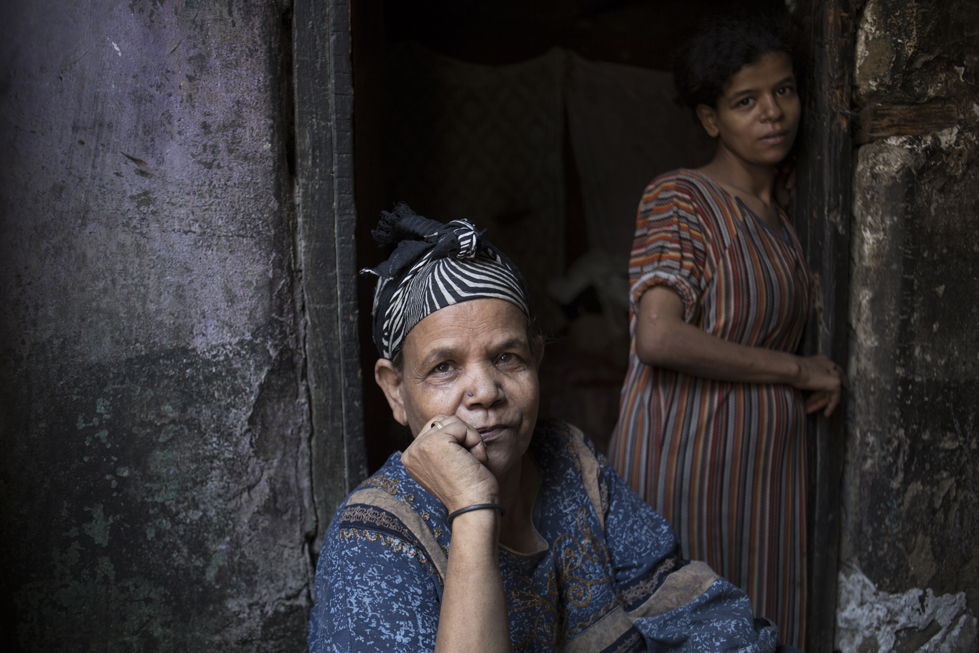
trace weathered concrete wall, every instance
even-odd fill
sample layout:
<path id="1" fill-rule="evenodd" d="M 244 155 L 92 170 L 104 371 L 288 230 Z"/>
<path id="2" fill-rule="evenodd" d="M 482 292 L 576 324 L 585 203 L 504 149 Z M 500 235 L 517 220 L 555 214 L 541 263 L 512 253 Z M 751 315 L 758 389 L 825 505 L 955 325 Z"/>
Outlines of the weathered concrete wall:
<path id="1" fill-rule="evenodd" d="M 76 651 L 302 650 L 304 644 L 311 572 L 306 544 L 315 529 L 309 479 L 309 423 L 292 259 L 291 196 L 284 134 L 280 10 L 268 0 L 159 0 L 151 2 L 33 0 L 0 3 L 0 248 L 0 493 L 3 650 Z"/>
<path id="2" fill-rule="evenodd" d="M 953 104 L 959 115 L 958 124 L 926 135 L 886 137 L 863 145 L 856 151 L 851 294 L 850 393 L 845 512 L 837 642 L 842 651 L 976 651 L 976 616 L 979 599 L 979 339 L 979 4 L 966 0 L 870 0 L 859 17 L 855 75 L 857 108 L 874 105 Z"/>

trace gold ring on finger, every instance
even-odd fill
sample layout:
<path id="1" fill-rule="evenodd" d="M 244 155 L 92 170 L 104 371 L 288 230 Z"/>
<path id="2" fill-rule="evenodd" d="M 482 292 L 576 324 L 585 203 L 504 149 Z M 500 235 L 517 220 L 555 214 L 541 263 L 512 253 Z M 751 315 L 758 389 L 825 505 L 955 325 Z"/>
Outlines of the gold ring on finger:
<path id="1" fill-rule="evenodd" d="M 437 429 L 441 430 L 444 426 L 441 421 L 436 421 L 432 422 L 432 426 L 437 428 Z"/>

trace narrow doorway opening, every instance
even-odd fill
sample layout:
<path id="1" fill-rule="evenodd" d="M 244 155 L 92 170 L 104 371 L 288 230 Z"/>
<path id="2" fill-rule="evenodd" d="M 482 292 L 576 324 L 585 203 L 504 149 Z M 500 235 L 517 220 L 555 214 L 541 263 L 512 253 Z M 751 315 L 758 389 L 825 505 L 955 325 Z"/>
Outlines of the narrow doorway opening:
<path id="1" fill-rule="evenodd" d="M 371 268 L 385 257 L 369 234 L 381 213 L 402 200 L 418 213 L 437 220 L 470 219 L 512 258 L 527 276 L 537 317 L 549 339 L 541 374 L 543 415 L 576 423 L 604 451 L 617 416 L 619 392 L 626 369 L 628 348 L 627 265 L 637 207 L 643 189 L 655 175 L 677 167 L 702 165 L 713 155 L 713 146 L 689 112 L 673 103 L 670 54 L 714 15 L 735 12 L 785 11 L 782 0 L 578 0 L 574 2 L 451 2 L 431 0 L 409 3 L 382 1 L 352 3 L 351 23 L 354 73 L 356 233 L 358 266 Z M 358 290 L 368 467 L 371 472 L 407 443 L 405 430 L 393 422 L 382 394 L 372 380 L 376 353 L 370 333 L 371 278 L 364 278 Z"/>
<path id="2" fill-rule="evenodd" d="M 371 0 L 351 3 L 354 104 L 354 154 L 357 266 L 371 268 L 386 257 L 369 234 L 381 213 L 402 200 L 420 214 L 443 221 L 468 217 L 516 261 L 528 278 L 539 321 L 550 338 L 542 370 L 541 414 L 575 423 L 603 450 L 617 418 L 619 392 L 627 363 L 627 261 L 637 207 L 643 188 L 655 175 L 674 168 L 704 164 L 714 150 L 688 112 L 673 104 L 669 74 L 671 53 L 714 15 L 794 11 L 807 31 L 809 53 L 805 129 L 801 135 L 796 225 L 813 270 L 817 270 L 824 286 L 816 289 L 820 309 L 810 322 L 805 351 L 844 360 L 847 233 L 834 231 L 825 216 L 845 213 L 848 199 L 849 68 L 852 63 L 852 27 L 847 0 L 594 0 L 544 1 Z M 843 417 L 841 410 L 832 422 L 811 423 L 810 453 L 810 651 L 832 651 Z M 370 325 L 373 282 L 368 276 L 357 284 L 368 472 L 376 470 L 390 454 L 408 445 L 409 433 L 393 421 L 385 399 L 372 379 L 376 356 Z"/>

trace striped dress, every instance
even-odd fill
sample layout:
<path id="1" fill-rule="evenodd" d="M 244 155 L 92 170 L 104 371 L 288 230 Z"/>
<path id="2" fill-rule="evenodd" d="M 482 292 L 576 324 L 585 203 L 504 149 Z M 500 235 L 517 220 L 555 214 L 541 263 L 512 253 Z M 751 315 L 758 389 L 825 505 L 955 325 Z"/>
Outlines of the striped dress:
<path id="1" fill-rule="evenodd" d="M 659 176 L 647 187 L 640 204 L 630 264 L 632 348 L 629 369 L 621 395 L 619 420 L 610 443 L 610 460 L 626 481 L 674 526 L 685 555 L 705 562 L 748 593 L 757 613 L 778 623 L 784 642 L 802 648 L 805 616 L 806 479 L 805 412 L 802 394 L 788 385 L 721 382 L 645 365 L 635 355 L 636 312 L 641 295 L 652 286 L 665 285 L 679 293 L 684 305 L 684 320 L 720 338 L 743 345 L 795 352 L 808 314 L 809 277 L 797 237 L 783 214 L 780 232 L 772 229 L 707 177 L 691 170 L 678 170 Z"/>

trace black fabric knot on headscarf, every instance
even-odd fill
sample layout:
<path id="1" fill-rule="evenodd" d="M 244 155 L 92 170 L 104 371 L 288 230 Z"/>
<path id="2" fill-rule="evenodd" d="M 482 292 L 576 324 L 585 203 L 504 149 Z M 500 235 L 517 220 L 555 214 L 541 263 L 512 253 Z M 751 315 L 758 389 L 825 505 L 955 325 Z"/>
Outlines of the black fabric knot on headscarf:
<path id="1" fill-rule="evenodd" d="M 471 223 L 464 220 L 455 220 L 445 224 L 417 215 L 404 203 L 399 203 L 392 212 L 382 211 L 382 217 L 372 234 L 379 247 L 395 244 L 396 248 L 389 259 L 370 271 L 383 278 L 400 278 L 423 257 L 429 260 L 451 257 L 466 259 L 474 257 L 484 232 L 477 232 Z"/>

